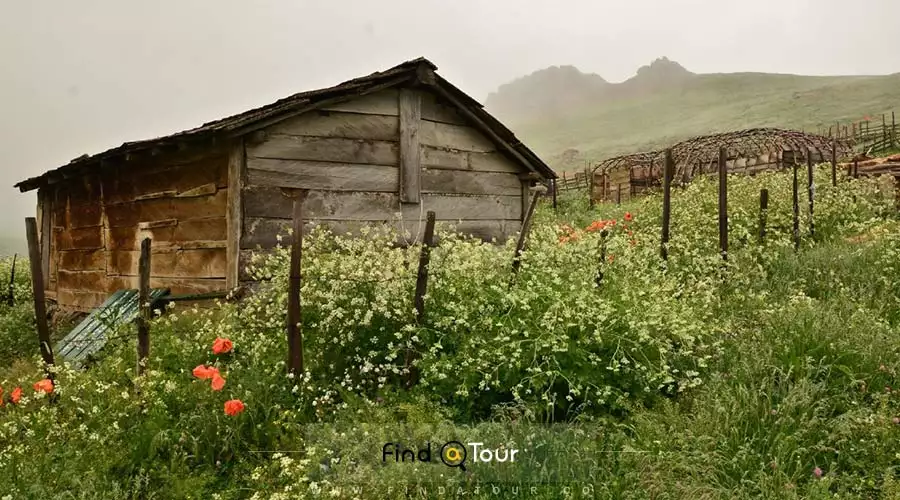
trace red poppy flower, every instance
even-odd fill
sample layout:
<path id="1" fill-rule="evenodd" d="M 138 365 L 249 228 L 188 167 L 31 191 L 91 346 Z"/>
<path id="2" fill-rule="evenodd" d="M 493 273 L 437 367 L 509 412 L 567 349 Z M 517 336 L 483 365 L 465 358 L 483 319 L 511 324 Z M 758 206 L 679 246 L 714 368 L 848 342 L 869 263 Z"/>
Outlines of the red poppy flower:
<path id="1" fill-rule="evenodd" d="M 217 337 L 214 342 L 212 348 L 213 353 L 217 355 L 227 353 L 231 351 L 233 347 L 233 342 L 226 338 L 219 338 Z"/>
<path id="2" fill-rule="evenodd" d="M 613 254 L 611 254 L 608 256 L 608 260 L 611 264 L 614 261 L 615 257 Z"/>
<path id="3" fill-rule="evenodd" d="M 13 404 L 18 404 L 20 400 L 22 395 L 22 391 L 21 387 L 16 387 L 12 392 L 10 396 L 10 399 Z"/>
<path id="4" fill-rule="evenodd" d="M 213 391 L 220 391 L 224 386 L 226 381 L 217 371 L 212 377 L 211 387 Z"/>
<path id="5" fill-rule="evenodd" d="M 2 396 L 3 394 L 3 390 L 1 386 L 0 388 L 0 406 L 3 406 L 3 400 Z"/>
<path id="6" fill-rule="evenodd" d="M 214 367 L 208 367 L 204 365 L 199 365 L 194 368 L 192 372 L 195 377 L 202 380 L 213 378 L 213 376 L 219 373 L 218 369 Z"/>
<path id="7" fill-rule="evenodd" d="M 624 220 L 627 221 L 632 221 L 633 217 L 631 213 L 630 212 L 626 212 L 624 215 Z"/>
<path id="8" fill-rule="evenodd" d="M 53 382 L 49 379 L 42 379 L 33 385 L 34 390 L 40 392 L 44 392 L 48 394 L 52 393 L 54 389 Z"/>
<path id="9" fill-rule="evenodd" d="M 245 407 L 241 400 L 235 399 L 224 402 L 224 411 L 226 415 L 230 416 L 234 416 L 244 411 Z"/>

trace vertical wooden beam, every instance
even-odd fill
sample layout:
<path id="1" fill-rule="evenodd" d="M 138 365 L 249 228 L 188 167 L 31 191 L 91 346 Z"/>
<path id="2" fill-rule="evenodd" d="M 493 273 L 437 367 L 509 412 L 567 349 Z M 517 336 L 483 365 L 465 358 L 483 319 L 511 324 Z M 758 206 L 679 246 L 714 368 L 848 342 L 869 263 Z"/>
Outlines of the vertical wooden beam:
<path id="1" fill-rule="evenodd" d="M 142 375 L 145 371 L 150 348 L 150 328 L 149 324 L 151 316 L 150 291 L 151 247 L 151 238 L 144 238 L 141 243 L 139 262 L 139 314 L 137 320 L 137 375 Z"/>
<path id="2" fill-rule="evenodd" d="M 719 152 L 718 167 L 718 206 L 719 238 L 720 253 L 723 259 L 727 261 L 728 245 L 728 228 L 727 205 L 727 171 L 726 164 L 727 158 L 725 148 L 720 148 Z"/>
<path id="3" fill-rule="evenodd" d="M 519 234 L 515 250 L 512 267 L 513 273 L 513 279 L 514 281 L 521 265 L 521 255 L 524 250 L 528 235 L 531 228 L 534 212 L 541 193 L 538 189 L 533 195 L 529 207 L 523 220 L 522 227 Z"/>
<path id="4" fill-rule="evenodd" d="M 606 264 L 607 244 L 608 230 L 604 229 L 600 233 L 600 254 L 597 273 L 595 280 L 596 287 L 601 287 L 604 276 L 603 269 Z"/>
<path id="5" fill-rule="evenodd" d="M 420 93 L 413 89 L 401 89 L 399 96 L 400 166 L 400 202 L 405 203 L 420 203 L 420 179 L 421 175 L 419 130 L 421 118 L 421 102 Z"/>
<path id="6" fill-rule="evenodd" d="M 436 215 L 434 211 L 428 211 L 426 215 L 426 222 L 424 234 L 423 244 L 421 248 L 419 262 L 414 299 L 414 307 L 416 311 L 416 321 L 420 323 L 424 315 L 424 296 L 427 290 L 428 268 L 430 261 L 430 253 L 433 246 L 434 230 Z"/>
<path id="7" fill-rule="evenodd" d="M 888 138 L 887 131 L 885 114 L 883 112 L 882 117 L 882 143 L 885 144 L 888 142 Z"/>
<path id="8" fill-rule="evenodd" d="M 663 198 L 662 219 L 661 242 L 660 252 L 662 260 L 667 260 L 668 256 L 669 228 L 671 211 L 670 199 L 671 183 L 671 179 L 673 175 L 674 166 L 674 162 L 671 149 L 667 149 L 665 153 L 665 162 L 663 172 Z"/>
<path id="9" fill-rule="evenodd" d="M 814 211 L 814 170 L 811 150 L 807 150 L 807 164 L 808 184 L 807 188 L 808 193 L 809 215 L 809 224 L 810 236 L 814 236 L 814 217 L 813 219 Z"/>
<path id="10" fill-rule="evenodd" d="M 301 268 L 303 219 L 302 206 L 305 196 L 304 190 L 295 193 L 293 200 L 292 221 L 293 234 L 291 250 L 289 287 L 287 319 L 288 355 L 288 372 L 294 374 L 302 374 L 304 369 L 303 362 L 303 346 L 301 322 Z"/>
<path id="11" fill-rule="evenodd" d="M 896 145 L 896 128 L 895 113 L 893 110 L 891 113 L 892 120 L 891 121 L 892 123 L 890 139 L 891 137 L 891 148 L 894 148 Z"/>
<path id="12" fill-rule="evenodd" d="M 832 186 L 836 188 L 837 182 L 836 177 L 837 155 L 837 145 L 836 141 L 832 141 L 831 156 L 831 172 Z"/>
<path id="13" fill-rule="evenodd" d="M 621 205 L 621 197 L 622 187 L 620 182 L 618 185 L 617 183 L 616 200 L 616 206 Z"/>
<path id="14" fill-rule="evenodd" d="M 47 191 L 48 188 L 41 188 L 38 192 L 39 203 L 40 209 L 39 213 L 40 231 L 39 239 L 41 260 L 43 277 L 43 284 L 45 288 L 48 286 L 50 274 L 51 244 L 52 203 L 51 197 Z"/>
<path id="15" fill-rule="evenodd" d="M 854 159 L 853 170 L 853 177 L 854 179 L 858 178 L 858 163 L 859 163 L 858 159 Z"/>
<path id="16" fill-rule="evenodd" d="M 552 193 L 552 198 L 553 208 L 555 212 L 557 209 L 557 199 L 558 183 L 556 178 L 551 181 Z M 524 218 L 525 209 L 522 213 Z M 524 194 L 523 197 L 524 199 Z"/>
<path id="17" fill-rule="evenodd" d="M 759 239 L 760 243 L 764 243 L 765 239 L 769 194 L 767 189 L 764 188 L 760 190 L 760 197 L 759 228 Z"/>
<path id="18" fill-rule="evenodd" d="M 243 221 L 242 191 L 245 166 L 245 150 L 243 140 L 239 138 L 229 151 L 227 173 L 228 177 L 226 219 L 227 236 L 226 245 L 226 288 L 230 290 L 239 285 L 239 273 L 240 247 L 242 235 Z"/>
<path id="19" fill-rule="evenodd" d="M 26 234 L 29 251 L 35 317 L 41 355 L 45 365 L 46 376 L 50 379 L 54 378 L 50 366 L 54 364 L 54 357 L 51 345 L 48 320 L 46 309 L 44 279 L 41 260 L 41 254 L 38 239 L 37 223 L 35 218 L 29 217 L 26 221 Z"/>

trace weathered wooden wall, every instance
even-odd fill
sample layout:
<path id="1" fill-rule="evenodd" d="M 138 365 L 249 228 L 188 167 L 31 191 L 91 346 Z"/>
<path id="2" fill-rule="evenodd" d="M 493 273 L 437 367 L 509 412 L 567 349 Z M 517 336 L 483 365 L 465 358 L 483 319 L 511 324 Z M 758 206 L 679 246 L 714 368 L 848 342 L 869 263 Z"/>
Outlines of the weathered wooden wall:
<path id="1" fill-rule="evenodd" d="M 497 147 L 463 119 L 455 110 L 428 92 L 390 89 L 294 117 L 269 127 L 246 141 L 246 181 L 243 188 L 243 226 L 241 242 L 242 261 L 255 247 L 270 248 L 291 226 L 291 194 L 294 189 L 308 190 L 303 206 L 304 217 L 327 225 L 337 232 L 356 232 L 362 225 L 383 222 L 416 238 L 424 228 L 425 213 L 430 210 L 436 211 L 437 220 L 456 223 L 460 231 L 487 239 L 504 239 L 518 231 L 523 211 L 523 183 L 518 176 L 523 169 L 499 152 Z M 403 92 L 407 92 L 405 99 L 418 98 L 411 114 L 401 116 L 399 101 Z M 407 151 L 403 165 L 421 163 L 419 173 L 401 169 L 401 151 Z M 408 151 L 417 144 L 419 154 Z M 411 191 L 401 192 L 401 183 Z M 406 124 L 401 135 L 401 120 Z"/>
<path id="2" fill-rule="evenodd" d="M 170 163 L 161 157 L 100 169 L 95 174 L 42 188 L 38 198 L 50 208 L 47 289 L 63 309 L 88 310 L 100 304 L 116 289 L 137 288 L 140 241 L 145 237 L 152 237 L 151 287 L 171 288 L 172 293 L 199 293 L 224 289 L 226 257 L 226 213 L 227 183 L 226 157 L 217 151 L 186 162 Z"/>

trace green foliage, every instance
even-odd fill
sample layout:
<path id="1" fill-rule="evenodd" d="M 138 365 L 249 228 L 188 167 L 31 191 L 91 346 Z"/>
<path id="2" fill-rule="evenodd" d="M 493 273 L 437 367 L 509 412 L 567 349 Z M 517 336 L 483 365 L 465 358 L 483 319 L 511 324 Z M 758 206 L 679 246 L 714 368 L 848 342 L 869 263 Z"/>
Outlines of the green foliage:
<path id="1" fill-rule="evenodd" d="M 588 209 L 584 193 L 560 196 L 558 213 L 542 206 L 517 275 L 512 275 L 513 240 L 497 247 L 440 230 L 440 244 L 432 253 L 425 316 L 418 322 L 412 305 L 419 247 L 395 248 L 392 235 L 373 232 L 360 239 L 337 238 L 319 230 L 304 239 L 302 292 L 305 374 L 286 375 L 285 314 L 290 257 L 285 247 L 254 258 L 250 270 L 261 283 L 242 303 L 165 311 L 152 323 L 150 372 L 136 380 L 134 328 L 122 326 L 96 364 L 85 371 L 57 367 L 54 402 L 30 386 L 43 376 L 31 350 L 14 347 L 21 336 L 33 341 L 28 303 L 0 317 L 21 329 L 0 339 L 9 356 L 28 355 L 0 374 L 5 406 L 0 407 L 0 477 L 12 498 L 291 498 L 313 496 L 377 498 L 408 494 L 410 498 L 456 497 L 460 487 L 472 498 L 509 496 L 514 485 L 533 498 L 579 498 L 563 486 L 601 498 L 868 498 L 897 494 L 900 396 L 894 389 L 900 381 L 900 229 L 890 200 L 875 181 L 842 179 L 838 188 L 831 188 L 829 171 L 816 173 L 815 235 L 810 237 L 806 198 L 801 196 L 801 250 L 793 250 L 790 181 L 785 172 L 729 178 L 731 248 L 725 264 L 717 252 L 716 187 L 706 179 L 674 192 L 669 262 L 659 259 L 660 196 Z M 465 474 L 442 465 L 382 463 L 380 453 L 384 442 L 437 443 L 448 438 L 522 448 L 521 461 L 504 467 L 473 463 Z M 196 365 L 215 366 L 227 382 L 220 392 L 191 374 Z M 770 191 L 767 238 L 758 242 L 758 192 L 764 187 Z M 217 355 L 210 350 L 217 336 L 233 340 L 233 351 Z M 224 402 L 240 398 L 247 410 L 234 416 L 225 415 Z M 8 396 L 17 385 L 25 392 L 15 405 Z M 27 299 L 27 276 L 22 274 L 22 297 Z"/>

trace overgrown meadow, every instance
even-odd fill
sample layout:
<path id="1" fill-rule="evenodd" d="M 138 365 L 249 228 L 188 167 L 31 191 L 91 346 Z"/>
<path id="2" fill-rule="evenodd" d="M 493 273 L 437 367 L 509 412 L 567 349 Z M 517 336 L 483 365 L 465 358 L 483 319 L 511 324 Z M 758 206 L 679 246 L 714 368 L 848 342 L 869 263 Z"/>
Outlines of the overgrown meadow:
<path id="1" fill-rule="evenodd" d="M 28 275 L 23 271 L 15 288 L 21 306 L 0 306 L 0 474 L 3 498 L 432 498 L 437 497 L 630 498 L 900 498 L 900 294 L 900 231 L 891 191 L 875 181 L 842 179 L 834 189 L 824 168 L 816 173 L 815 232 L 811 237 L 806 192 L 801 193 L 801 248 L 793 250 L 790 179 L 784 172 L 729 178 L 730 249 L 726 263 L 718 253 L 716 185 L 704 178 L 674 192 L 668 262 L 660 260 L 660 196 L 653 195 L 623 206 L 603 205 L 589 211 L 584 193 L 561 197 L 558 212 L 542 204 L 517 277 L 512 272 L 514 241 L 494 246 L 440 231 L 440 245 L 433 250 L 424 318 L 418 323 L 412 302 L 420 247 L 394 248 L 392 236 L 373 231 L 361 239 L 343 239 L 318 230 L 304 239 L 302 296 L 305 374 L 287 375 L 285 323 L 289 253 L 285 248 L 257 258 L 251 266 L 260 288 L 242 302 L 201 308 L 171 307 L 152 322 L 150 371 L 136 380 L 134 327 L 127 324 L 87 371 L 57 366 L 53 388 L 34 384 L 44 378 L 28 305 Z M 383 461 L 382 445 L 396 441 L 412 447 L 451 439 L 521 449 L 516 463 L 469 463 L 466 471 L 436 463 Z M 764 186 L 770 193 L 766 238 L 760 242 L 758 196 Z"/>

